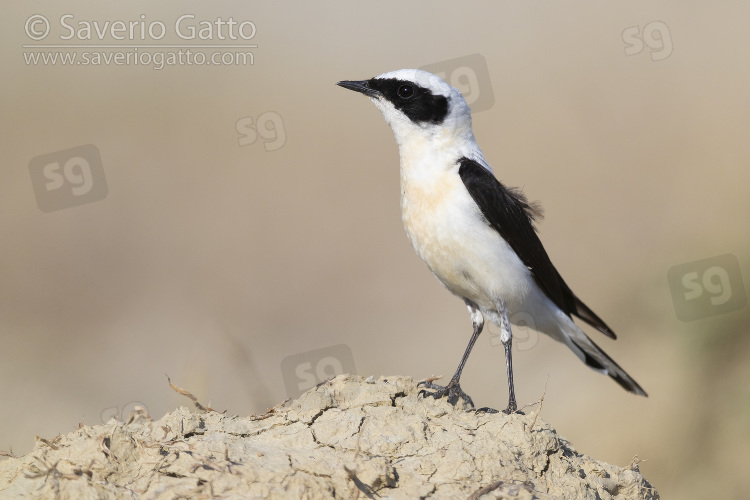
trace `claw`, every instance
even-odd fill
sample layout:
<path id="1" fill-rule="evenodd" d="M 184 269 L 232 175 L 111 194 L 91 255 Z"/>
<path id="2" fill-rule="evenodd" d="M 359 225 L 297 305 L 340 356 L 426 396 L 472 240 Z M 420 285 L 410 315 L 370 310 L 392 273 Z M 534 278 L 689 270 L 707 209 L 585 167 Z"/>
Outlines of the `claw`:
<path id="1" fill-rule="evenodd" d="M 514 398 L 509 401 L 508 407 L 502 412 L 508 415 L 515 413 L 519 413 L 524 414 L 518 410 L 515 400 L 515 398 Z"/>
<path id="2" fill-rule="evenodd" d="M 481 413 L 492 414 L 499 413 L 498 410 L 491 408 L 487 407 L 483 407 L 481 408 L 469 411 L 473 411 L 478 414 Z"/>
<path id="3" fill-rule="evenodd" d="M 434 384 L 430 381 L 419 382 L 418 387 L 422 386 L 435 392 L 428 392 L 424 389 L 418 393 L 418 397 L 431 397 L 435 399 L 439 399 L 448 395 L 447 401 L 451 404 L 455 406 L 459 399 L 459 398 L 463 400 L 473 408 L 474 404 L 472 398 L 462 390 L 459 384 L 456 380 L 452 379 L 447 386 L 441 386 Z"/>

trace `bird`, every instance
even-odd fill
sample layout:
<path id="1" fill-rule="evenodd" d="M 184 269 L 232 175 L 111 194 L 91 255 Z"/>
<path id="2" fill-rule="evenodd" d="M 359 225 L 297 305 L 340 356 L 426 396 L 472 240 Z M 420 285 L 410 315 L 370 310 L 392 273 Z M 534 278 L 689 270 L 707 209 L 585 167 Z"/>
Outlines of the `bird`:
<path id="1" fill-rule="evenodd" d="M 498 180 L 478 145 L 473 132 L 471 110 L 461 92 L 436 75 L 419 69 L 400 69 L 365 80 L 346 80 L 337 82 L 338 86 L 364 94 L 380 111 L 392 130 L 399 148 L 402 221 L 408 238 L 417 254 L 444 287 L 463 301 L 469 312 L 473 331 L 455 374 L 444 387 L 429 380 L 420 383 L 422 397 L 446 398 L 454 406 L 461 398 L 470 409 L 475 409 L 473 401 L 460 385 L 460 376 L 487 319 L 498 325 L 505 356 L 508 387 L 508 404 L 503 413 L 518 412 L 513 379 L 512 352 L 512 318 L 515 313 L 523 312 L 532 317 L 535 329 L 564 344 L 589 367 L 610 377 L 628 392 L 648 396 L 641 386 L 583 332 L 572 318 L 578 318 L 611 339 L 617 339 L 613 330 L 574 294 L 552 263 L 537 233 L 536 223 L 541 219 L 541 207 L 528 201 L 520 189 L 506 186 Z M 498 412 L 491 408 L 484 407 L 474 411 Z"/>

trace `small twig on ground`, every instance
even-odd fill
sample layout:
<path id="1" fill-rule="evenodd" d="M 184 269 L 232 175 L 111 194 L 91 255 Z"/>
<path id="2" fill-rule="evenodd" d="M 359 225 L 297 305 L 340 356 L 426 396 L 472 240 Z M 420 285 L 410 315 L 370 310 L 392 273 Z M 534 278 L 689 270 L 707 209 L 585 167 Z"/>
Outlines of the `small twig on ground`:
<path id="1" fill-rule="evenodd" d="M 633 458 L 628 468 L 635 471 L 639 471 L 639 464 L 648 460 L 644 459 L 641 459 L 636 453 Z"/>
<path id="2" fill-rule="evenodd" d="M 506 482 L 504 481 L 496 481 L 496 482 L 482 488 L 476 491 L 467 498 L 467 500 L 477 500 L 484 495 L 501 487 L 505 486 Z M 515 493 L 517 493 L 518 487 Z"/>
<path id="3" fill-rule="evenodd" d="M 547 378 L 545 382 L 545 385 L 543 393 L 539 401 L 539 408 L 537 412 L 535 413 L 534 418 L 531 425 L 529 429 L 529 432 L 531 432 L 542 409 L 543 405 L 544 398 L 546 394 L 546 390 L 549 377 L 547 374 Z"/>
<path id="4" fill-rule="evenodd" d="M 194 404 L 199 410 L 206 411 L 215 412 L 220 413 L 214 409 L 209 406 L 205 406 L 201 404 L 195 396 L 186 390 L 175 385 L 171 381 L 170 377 L 165 373 L 169 384 L 172 389 L 179 394 L 187 397 L 192 400 Z"/>
<path id="5" fill-rule="evenodd" d="M 525 489 L 530 493 L 534 491 L 533 486 L 527 482 L 521 482 L 512 480 L 506 481 L 499 480 L 474 492 L 474 493 L 467 498 L 467 500 L 477 500 L 486 494 L 499 488 L 507 489 L 507 493 L 512 496 L 517 496 L 521 488 Z"/>
<path id="6" fill-rule="evenodd" d="M 59 436 L 50 441 L 46 439 L 36 435 L 36 439 L 40 441 L 54 450 L 58 450 L 60 448 L 54 444 L 56 440 L 60 437 Z"/>
<path id="7" fill-rule="evenodd" d="M 421 383 L 430 383 L 443 378 L 443 375 L 433 375 L 431 376 L 419 381 L 418 384 Z"/>
<path id="8" fill-rule="evenodd" d="M 287 398 L 287 399 L 280 403 L 268 409 L 264 414 L 258 415 L 251 415 L 247 418 L 254 420 L 262 420 L 268 418 L 273 415 L 276 414 L 278 410 L 291 400 L 291 398 Z"/>
<path id="9" fill-rule="evenodd" d="M 482 488 L 476 491 L 467 498 L 467 500 L 478 500 L 482 496 L 498 488 L 504 484 L 504 481 L 496 481 L 496 482 Z"/>

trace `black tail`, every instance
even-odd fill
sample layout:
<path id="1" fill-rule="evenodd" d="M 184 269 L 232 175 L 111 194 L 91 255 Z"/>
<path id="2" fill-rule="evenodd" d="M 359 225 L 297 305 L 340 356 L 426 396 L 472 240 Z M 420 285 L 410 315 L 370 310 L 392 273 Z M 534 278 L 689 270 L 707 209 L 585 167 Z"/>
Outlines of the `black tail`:
<path id="1" fill-rule="evenodd" d="M 575 309 L 572 313 L 588 324 L 607 336 L 613 339 L 617 338 L 615 334 L 610 327 L 576 296 L 575 298 Z"/>
<path id="2" fill-rule="evenodd" d="M 588 366 L 595 370 L 608 375 L 616 382 L 627 391 L 644 396 L 648 396 L 641 386 L 630 376 L 621 367 L 590 339 L 583 333 L 584 341 L 578 336 L 570 336 L 570 341 L 578 348 L 579 352 L 574 351 L 584 362 Z"/>

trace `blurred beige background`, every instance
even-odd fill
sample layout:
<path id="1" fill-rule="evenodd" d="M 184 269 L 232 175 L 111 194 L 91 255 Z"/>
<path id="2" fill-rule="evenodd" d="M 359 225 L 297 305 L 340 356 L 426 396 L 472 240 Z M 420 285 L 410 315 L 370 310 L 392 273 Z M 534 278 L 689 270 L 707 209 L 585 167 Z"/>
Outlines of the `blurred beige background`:
<path id="1" fill-rule="evenodd" d="M 333 85 L 340 79 L 362 79 L 395 69 L 435 64 L 479 53 L 485 60 L 494 103 L 474 116 L 475 134 L 498 177 L 544 205 L 541 239 L 567 283 L 620 335 L 617 343 L 586 331 L 649 391 L 649 399 L 634 397 L 584 366 L 564 347 L 528 332 L 514 357 L 519 404 L 536 402 L 547 388 L 542 415 L 583 453 L 626 467 L 637 453 L 643 473 L 666 498 L 738 498 L 747 488 L 745 469 L 750 460 L 750 305 L 687 322 L 678 319 L 666 273 L 675 266 L 733 253 L 742 272 L 728 270 L 735 294 L 750 290 L 750 148 L 748 7 L 675 2 L 588 2 L 552 6 L 491 3 L 382 2 L 372 6 L 340 2 L 298 4 L 292 9 L 242 2 L 87 5 L 83 2 L 8 4 L 1 21 L 2 77 L 0 222 L 0 451 L 29 452 L 37 434 L 47 438 L 124 412 L 140 401 L 156 418 L 188 401 L 169 390 L 164 373 L 211 405 L 237 415 L 262 411 L 288 397 L 284 380 L 352 362 L 358 374 L 452 375 L 472 330 L 464 305 L 441 288 L 412 251 L 400 222 L 397 147 L 379 112 L 364 98 Z M 253 65 L 196 66 L 26 64 L 28 53 L 87 50 L 23 48 L 38 43 L 112 44 L 104 53 L 133 51 L 128 44 L 253 43 Z M 33 158 L 91 143 L 99 150 L 107 188 L 104 199 L 44 213 L 38 206 L 29 166 Z M 479 340 L 461 384 L 479 404 L 503 408 L 507 397 L 502 347 L 493 345 L 491 332 Z M 163 40 L 62 39 L 62 15 L 73 14 L 66 22 L 162 21 L 168 30 Z M 174 35 L 174 21 L 186 13 L 200 20 L 251 20 L 258 29 L 252 40 L 183 40 Z M 45 41 L 33 42 L 23 29 L 32 15 L 43 15 L 52 25 Z M 295 373 L 282 371 L 282 360 L 294 355 Z M 352 359 L 321 360 L 323 355 L 349 352 Z"/>

